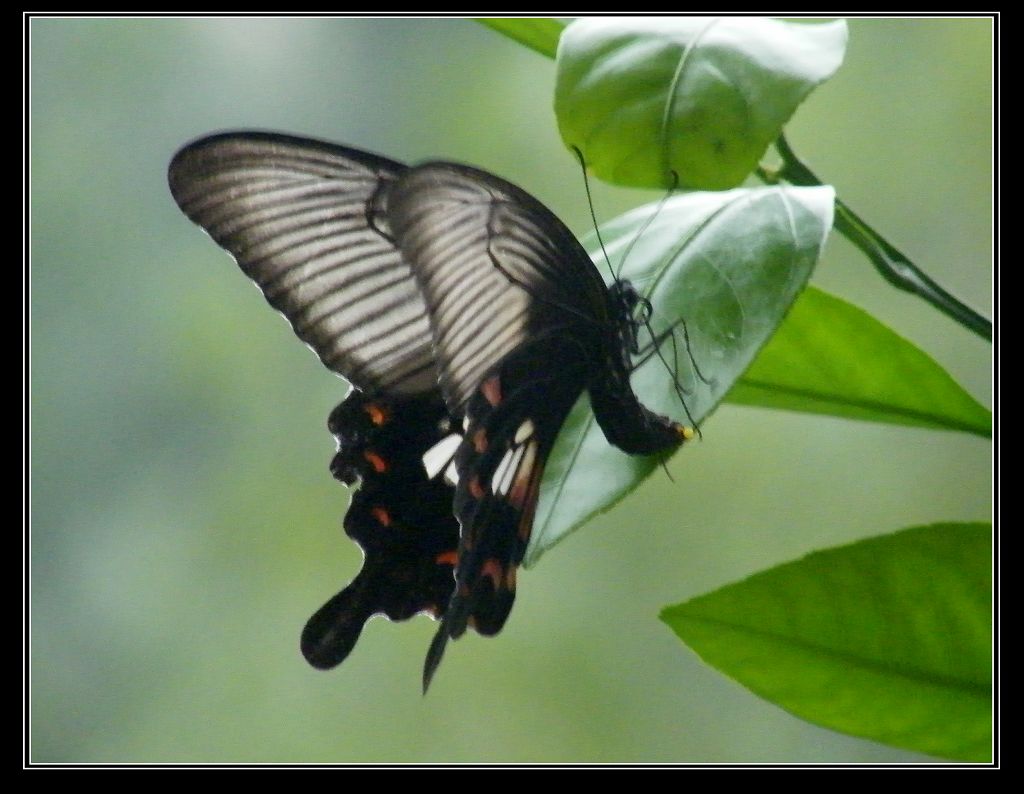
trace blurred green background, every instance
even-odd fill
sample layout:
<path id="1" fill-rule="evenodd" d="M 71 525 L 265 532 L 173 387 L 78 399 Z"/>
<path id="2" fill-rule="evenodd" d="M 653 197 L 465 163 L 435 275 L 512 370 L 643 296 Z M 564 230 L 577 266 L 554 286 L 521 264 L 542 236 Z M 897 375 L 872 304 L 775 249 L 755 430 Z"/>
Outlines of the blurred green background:
<path id="1" fill-rule="evenodd" d="M 355 574 L 361 554 L 339 529 L 348 493 L 326 470 L 334 447 L 324 422 L 346 388 L 303 347 L 220 249 L 181 215 L 168 194 L 164 169 L 179 145 L 215 129 L 262 128 L 327 138 L 409 161 L 438 156 L 473 163 L 524 185 L 582 234 L 590 227 L 578 167 L 557 139 L 551 104 L 554 63 L 466 20 L 33 19 L 31 23 L 31 607 L 31 748 L 33 761 L 498 762 L 900 761 L 925 759 L 805 724 L 703 666 L 655 617 L 662 607 L 822 547 L 930 521 L 986 518 L 991 508 L 990 445 L 971 436 L 724 406 L 705 424 L 703 443 L 691 445 L 669 465 L 675 482 L 660 474 L 521 575 L 517 605 L 505 631 L 495 639 L 466 638 L 451 648 L 427 698 L 420 696 L 420 665 L 435 624 L 422 617 L 404 624 L 372 621 L 350 659 L 331 674 L 311 670 L 298 653 L 298 634 L 308 615 Z M 991 25 L 985 20 L 854 20 L 846 65 L 799 110 L 788 131 L 793 145 L 843 197 L 952 292 L 991 317 Z M 991 348 L 916 300 L 887 287 L 846 242 L 833 236 L 814 281 L 864 307 L 928 351 L 986 405 L 991 404 Z M 598 216 L 608 218 L 653 195 L 597 187 Z"/>

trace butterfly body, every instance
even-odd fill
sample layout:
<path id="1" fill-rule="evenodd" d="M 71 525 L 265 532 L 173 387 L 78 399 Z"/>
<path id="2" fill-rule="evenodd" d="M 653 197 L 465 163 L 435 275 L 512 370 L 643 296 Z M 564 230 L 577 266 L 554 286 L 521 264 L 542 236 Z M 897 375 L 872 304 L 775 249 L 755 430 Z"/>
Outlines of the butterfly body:
<path id="1" fill-rule="evenodd" d="M 588 391 L 596 418 L 611 443 L 633 454 L 649 454 L 677 447 L 691 431 L 643 407 L 628 384 L 640 326 L 649 320 L 650 305 L 625 281 L 607 288 L 587 254 L 566 227 L 534 197 L 492 174 L 460 164 L 437 162 L 410 167 L 362 151 L 304 139 L 261 133 L 232 133 L 203 139 L 184 148 L 172 161 L 169 178 L 173 195 L 185 213 L 226 249 L 327 366 L 357 388 L 333 413 L 329 425 L 339 444 L 331 472 L 345 483 L 361 482 L 345 520 L 345 530 L 367 553 L 357 579 L 315 613 L 303 633 L 302 650 L 315 667 L 333 667 L 351 651 L 365 620 L 376 613 L 400 620 L 422 610 L 442 619 L 427 658 L 423 684 L 428 683 L 448 642 L 471 626 L 483 635 L 500 632 L 514 601 L 517 570 L 529 540 L 545 463 L 567 414 L 583 391 Z"/>

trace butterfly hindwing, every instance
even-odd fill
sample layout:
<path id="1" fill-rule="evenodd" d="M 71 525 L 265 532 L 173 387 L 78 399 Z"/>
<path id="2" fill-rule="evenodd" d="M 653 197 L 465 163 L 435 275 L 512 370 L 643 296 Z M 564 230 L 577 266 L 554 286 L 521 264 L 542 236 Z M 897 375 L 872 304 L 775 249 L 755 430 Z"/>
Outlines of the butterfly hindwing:
<path id="1" fill-rule="evenodd" d="M 355 644 L 367 619 L 379 613 L 393 620 L 404 620 L 422 611 L 439 617 L 446 609 L 455 585 L 453 570 L 457 558 L 458 524 L 452 512 L 453 488 L 441 478 L 429 479 L 423 469 L 422 454 L 450 432 L 447 413 L 439 392 L 412 398 L 369 397 L 355 389 L 332 413 L 328 425 L 339 445 L 330 469 L 336 478 L 349 484 L 360 481 L 344 520 L 345 533 L 359 544 L 365 555 L 362 569 L 353 581 L 320 609 L 306 624 L 300 645 L 307 661 L 319 668 L 331 668 L 343 661 Z"/>
<path id="2" fill-rule="evenodd" d="M 461 525 L 455 590 L 427 656 L 424 672 L 424 689 L 429 684 L 449 638 L 456 639 L 470 626 L 483 635 L 496 634 L 503 626 L 514 602 L 517 569 L 523 559 L 531 534 L 544 467 L 563 422 L 586 384 L 585 358 L 574 338 L 554 334 L 524 344 L 487 372 L 466 406 L 465 435 L 454 457 L 458 478 L 453 509 Z"/>

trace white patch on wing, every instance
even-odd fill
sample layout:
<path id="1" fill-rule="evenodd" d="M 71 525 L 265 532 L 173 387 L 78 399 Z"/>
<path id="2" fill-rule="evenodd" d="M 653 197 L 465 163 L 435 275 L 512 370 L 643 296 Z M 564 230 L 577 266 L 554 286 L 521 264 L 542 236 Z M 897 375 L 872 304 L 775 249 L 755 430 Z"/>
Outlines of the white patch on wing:
<path id="1" fill-rule="evenodd" d="M 462 440 L 462 436 L 458 434 L 451 434 L 438 442 L 424 453 L 422 460 L 428 479 L 432 479 L 451 462 L 459 445 Z"/>
<path id="2" fill-rule="evenodd" d="M 517 444 L 521 444 L 533 435 L 535 431 L 535 426 L 531 419 L 524 420 L 517 430 L 514 437 L 514 442 Z"/>
<path id="3" fill-rule="evenodd" d="M 515 475 L 510 484 L 508 501 L 517 509 L 522 510 L 525 505 L 534 466 L 536 461 L 537 447 L 537 441 L 531 441 L 521 448 L 525 450 L 521 465 L 515 471 Z"/>
<path id="4" fill-rule="evenodd" d="M 499 493 L 504 496 L 509 490 L 524 454 L 525 446 L 519 446 L 516 449 L 502 480 L 499 484 L 500 489 Z"/>
<path id="5" fill-rule="evenodd" d="M 458 485 L 459 479 L 459 473 L 453 460 L 445 470 L 444 479 L 448 484 L 454 487 Z"/>
<path id="6" fill-rule="evenodd" d="M 499 486 L 508 469 L 516 450 L 508 449 L 496 468 L 492 477 L 491 486 L 492 492 L 497 495 L 503 494 Z"/>

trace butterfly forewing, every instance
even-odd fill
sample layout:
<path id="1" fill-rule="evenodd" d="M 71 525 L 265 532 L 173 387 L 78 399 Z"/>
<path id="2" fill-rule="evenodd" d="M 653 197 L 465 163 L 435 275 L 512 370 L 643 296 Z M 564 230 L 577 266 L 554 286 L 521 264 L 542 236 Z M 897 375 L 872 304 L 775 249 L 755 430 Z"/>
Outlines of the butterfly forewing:
<path id="1" fill-rule="evenodd" d="M 313 141 L 272 134 L 246 133 L 207 137 L 183 149 L 172 161 L 169 177 L 172 193 L 183 211 L 235 257 L 242 269 L 257 283 L 271 305 L 287 316 L 297 335 L 313 349 L 327 367 L 365 390 L 401 395 L 421 393 L 436 387 L 437 375 L 431 352 L 431 336 L 426 309 L 412 272 L 391 239 L 388 226 L 387 189 L 406 167 L 373 154 Z"/>
<path id="2" fill-rule="evenodd" d="M 469 167 L 446 163 L 431 163 L 411 168 L 399 177 L 389 194 L 388 209 L 393 237 L 415 273 L 430 315 L 441 387 L 450 408 L 457 416 L 492 366 L 527 340 L 549 333 L 567 333 L 592 341 L 591 350 L 599 348 L 607 323 L 605 287 L 588 256 L 566 227 L 535 199 L 502 179 Z"/>

